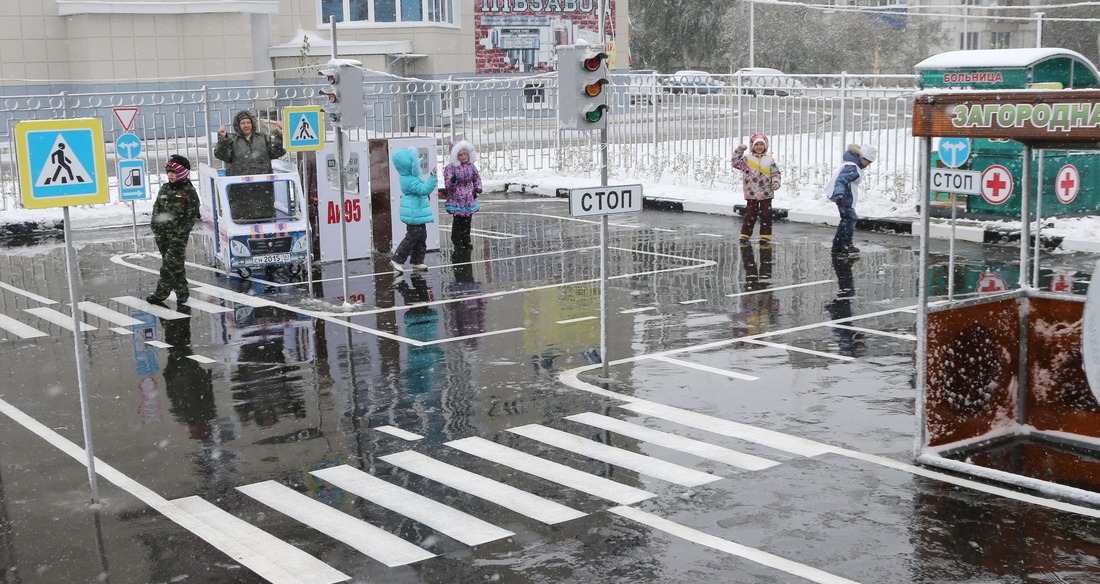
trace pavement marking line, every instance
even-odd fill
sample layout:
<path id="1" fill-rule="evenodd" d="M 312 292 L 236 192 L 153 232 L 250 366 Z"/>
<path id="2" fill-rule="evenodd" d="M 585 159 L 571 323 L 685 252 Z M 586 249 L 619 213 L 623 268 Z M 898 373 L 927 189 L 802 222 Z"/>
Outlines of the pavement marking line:
<path id="1" fill-rule="evenodd" d="M 852 357 L 808 349 L 803 348 L 787 344 L 775 343 L 758 339 L 743 339 L 743 342 L 796 352 L 845 361 L 855 361 L 855 357 Z"/>
<path id="2" fill-rule="evenodd" d="M 756 443 L 799 456 L 812 457 L 832 452 L 833 448 L 821 443 L 777 432 L 726 420 L 712 416 L 648 401 L 641 400 L 622 404 L 617 407 L 717 434 Z"/>
<path id="3" fill-rule="evenodd" d="M 659 232 L 665 232 L 669 233 L 676 232 L 676 230 L 667 228 L 652 227 L 650 228 L 652 231 Z"/>
<path id="4" fill-rule="evenodd" d="M 271 563 L 254 551 L 237 543 L 234 539 L 226 536 L 185 512 L 148 488 L 120 472 L 96 457 L 95 462 L 96 473 L 122 490 L 133 496 L 178 525 L 194 534 L 234 560 L 274 584 L 309 584 L 296 576 Z M 87 456 L 85 450 L 0 398 L 0 412 L 75 460 L 87 469 Z"/>
<path id="5" fill-rule="evenodd" d="M 194 297 L 190 297 L 185 304 L 190 307 L 203 312 L 213 314 L 219 314 L 233 312 L 232 308 L 227 307 L 202 300 Z"/>
<path id="6" fill-rule="evenodd" d="M 21 322 L 4 314 L 0 313 L 0 328 L 22 339 L 36 338 L 49 336 L 49 333 L 41 331 L 31 326 Z"/>
<path id="7" fill-rule="evenodd" d="M 746 296 L 768 292 L 773 292 L 799 288 L 824 284 L 828 283 L 832 283 L 836 280 L 817 280 L 819 281 L 808 282 L 797 284 L 767 288 L 751 291 L 727 294 L 724 296 L 731 297 L 735 297 Z"/>
<path id="8" fill-rule="evenodd" d="M 565 419 L 612 432 L 666 448 L 708 459 L 749 471 L 759 471 L 781 464 L 775 461 L 686 437 L 661 431 L 592 412 L 585 412 L 580 414 L 565 417 Z"/>
<path id="9" fill-rule="evenodd" d="M 510 428 L 506 431 L 561 449 L 623 468 L 670 483 L 686 487 L 695 487 L 721 480 L 721 476 L 699 471 L 639 453 L 632 452 L 586 438 L 537 424 L 528 424 L 523 426 Z"/>
<path id="10" fill-rule="evenodd" d="M 470 437 L 445 443 L 445 445 L 467 453 L 597 497 L 621 504 L 627 505 L 639 502 L 656 496 L 655 494 L 625 485 L 501 445 L 479 437 Z"/>
<path id="11" fill-rule="evenodd" d="M 580 317 L 576 318 L 557 321 L 556 324 L 569 324 L 586 321 L 598 319 L 600 317 L 594 316 L 588 316 L 584 317 Z"/>
<path id="12" fill-rule="evenodd" d="M 194 288 L 195 291 L 204 294 L 239 304 L 256 308 L 276 305 L 275 303 L 255 296 L 236 292 L 214 286 L 206 285 L 202 285 Z"/>
<path id="13" fill-rule="evenodd" d="M 616 506 L 607 511 L 685 540 L 723 552 L 820 584 L 859 584 L 858 582 L 845 578 L 753 548 L 704 533 L 698 530 L 681 525 L 658 516 L 632 507 Z"/>
<path id="14" fill-rule="evenodd" d="M 916 341 L 917 337 L 914 335 L 890 332 L 873 329 L 852 326 L 834 323 L 830 325 L 833 328 L 837 328 L 860 332 L 875 335 L 891 337 L 911 341 Z"/>
<path id="15" fill-rule="evenodd" d="M 132 335 L 134 334 L 133 330 L 125 328 L 119 327 L 112 327 L 110 330 L 118 334 L 123 335 Z"/>
<path id="16" fill-rule="evenodd" d="M 621 314 L 628 314 L 644 312 L 649 311 L 657 311 L 659 307 L 653 306 L 645 307 L 630 309 L 625 309 L 618 312 Z"/>
<path id="17" fill-rule="evenodd" d="M 110 299 L 118 303 L 150 313 L 159 318 L 167 320 L 173 320 L 186 318 L 190 318 L 190 315 L 181 313 L 159 305 L 155 305 L 132 296 L 127 295 Z"/>
<path id="18" fill-rule="evenodd" d="M 48 307 L 36 307 L 23 310 L 26 312 L 32 314 L 44 320 L 67 330 L 73 331 L 73 316 Z M 84 322 L 79 322 L 81 332 L 87 332 L 97 328 Z"/>
<path id="19" fill-rule="evenodd" d="M 423 439 L 423 436 L 411 432 L 389 425 L 375 427 L 375 430 L 409 441 L 414 441 Z"/>
<path id="20" fill-rule="evenodd" d="M 724 376 L 747 381 L 757 381 L 759 377 L 727 370 L 717 368 L 664 356 L 655 356 L 650 359 L 680 366 L 718 374 Z"/>
<path id="21" fill-rule="evenodd" d="M 151 340 L 149 341 L 145 341 L 145 344 L 158 348 L 164 349 L 173 347 L 172 345 L 161 341 L 155 340 Z"/>
<path id="22" fill-rule="evenodd" d="M 300 577 L 301 581 L 319 584 L 335 584 L 352 578 L 312 555 L 227 512 L 202 498 L 197 496 L 188 496 L 170 502 L 219 532 L 261 555 L 267 560 L 283 569 Z"/>
<path id="23" fill-rule="evenodd" d="M 144 322 L 127 315 L 89 301 L 82 301 L 77 303 L 81 311 L 116 325 L 124 327 L 145 324 Z"/>
<path id="24" fill-rule="evenodd" d="M 476 546 L 514 536 L 514 533 L 444 504 L 418 494 L 347 465 L 340 465 L 309 472 L 314 476 L 361 498 L 405 516 L 468 546 Z"/>
<path id="25" fill-rule="evenodd" d="M 380 562 L 389 567 L 401 566 L 432 558 L 436 555 L 414 544 L 321 502 L 274 481 L 270 480 L 236 487 L 236 489 L 283 514 L 346 544 L 367 556 Z"/>
<path id="26" fill-rule="evenodd" d="M 680 301 L 679 304 L 684 305 L 701 303 L 706 302 L 711 299 L 703 298 L 696 299 L 690 300 Z"/>
<path id="27" fill-rule="evenodd" d="M 413 451 L 404 451 L 379 457 L 383 461 L 409 472 L 419 475 L 452 488 L 480 498 L 545 524 L 553 525 L 582 517 L 587 514 L 523 490 L 465 470 Z"/>
<path id="28" fill-rule="evenodd" d="M 725 235 L 702 232 L 701 233 L 697 233 L 697 235 L 702 236 L 720 238 L 726 237 Z"/>
<path id="29" fill-rule="evenodd" d="M 15 293 L 26 297 L 46 305 L 58 304 L 58 301 L 53 300 L 33 293 L 29 291 L 1 282 L 0 283 L 0 289 L 5 289 Z"/>
<path id="30" fill-rule="evenodd" d="M 202 364 L 208 364 L 217 362 L 215 360 L 201 355 L 193 354 L 186 357 Z"/>

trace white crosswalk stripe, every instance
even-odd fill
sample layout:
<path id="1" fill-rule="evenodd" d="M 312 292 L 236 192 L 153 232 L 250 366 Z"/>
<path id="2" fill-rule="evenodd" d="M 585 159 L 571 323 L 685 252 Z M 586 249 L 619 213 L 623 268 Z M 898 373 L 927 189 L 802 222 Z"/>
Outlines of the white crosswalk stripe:
<path id="1" fill-rule="evenodd" d="M 566 419 L 640 440 L 649 443 L 723 463 L 739 468 L 752 471 L 761 470 L 781 464 L 780 463 L 750 454 L 740 452 L 720 446 L 666 432 L 656 430 L 592 412 L 585 412 L 580 414 L 564 417 Z"/>
<path id="2" fill-rule="evenodd" d="M 190 315 L 178 312 L 162 306 L 156 305 L 150 303 L 132 296 L 127 296 L 112 297 L 112 300 L 120 304 L 146 312 L 163 319 L 170 320 L 190 318 Z"/>
<path id="3" fill-rule="evenodd" d="M 722 477 L 695 470 L 648 456 L 590 440 L 586 438 L 537 424 L 532 424 L 509 429 L 508 431 L 546 444 L 624 468 L 671 483 L 687 487 L 694 487 L 720 480 Z"/>
<path id="4" fill-rule="evenodd" d="M 350 580 L 351 577 L 339 571 L 308 553 L 232 515 L 200 497 L 192 496 L 170 501 L 176 506 L 217 531 L 224 534 L 296 577 L 301 584 L 333 584 Z"/>
<path id="5" fill-rule="evenodd" d="M 385 531 L 273 481 L 267 481 L 238 487 L 238 490 L 281 513 L 346 544 L 389 567 L 405 565 L 435 557 L 432 553 Z"/>
<path id="6" fill-rule="evenodd" d="M 89 301 L 78 302 L 78 307 L 85 313 L 119 326 L 131 326 L 144 324 L 143 322 L 130 316 Z"/>
<path id="7" fill-rule="evenodd" d="M 630 505 L 656 496 L 655 494 L 581 471 L 567 466 L 543 459 L 478 437 L 470 437 L 445 443 L 445 445 L 470 454 L 597 497 L 615 502 L 621 505 Z"/>
<path id="8" fill-rule="evenodd" d="M 21 339 L 28 339 L 49 336 L 49 333 L 41 331 L 29 325 L 3 314 L 0 314 L 0 328 Z"/>
<path id="9" fill-rule="evenodd" d="M 470 494 L 546 524 L 556 524 L 585 516 L 585 513 L 503 483 L 487 478 L 413 451 L 405 451 L 380 457 L 385 462 L 463 492 Z"/>
<path id="10" fill-rule="evenodd" d="M 55 325 L 70 331 L 74 330 L 73 327 L 73 317 L 71 313 L 67 314 L 48 307 L 25 308 L 25 312 L 32 314 Z M 81 321 L 79 324 L 81 332 L 96 330 L 95 327 Z"/>
<path id="11" fill-rule="evenodd" d="M 474 546 L 509 537 L 515 534 L 472 516 L 346 465 L 341 465 L 311 472 L 311 474 L 359 497 L 408 517 L 467 545 Z"/>

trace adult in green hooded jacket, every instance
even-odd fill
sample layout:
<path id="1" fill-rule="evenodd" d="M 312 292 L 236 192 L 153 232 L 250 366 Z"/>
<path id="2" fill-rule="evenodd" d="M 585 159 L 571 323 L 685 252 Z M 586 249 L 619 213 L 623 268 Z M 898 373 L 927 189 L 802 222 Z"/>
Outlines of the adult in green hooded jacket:
<path id="1" fill-rule="evenodd" d="M 281 122 L 276 122 L 274 132 L 269 136 L 258 131 L 255 119 L 247 109 L 236 113 L 233 123 L 234 133 L 228 133 L 224 125 L 219 127 L 217 143 L 213 154 L 216 158 L 226 163 L 226 176 L 272 174 L 272 160 L 280 158 L 286 154 L 283 142 Z M 274 204 L 272 184 L 233 184 L 229 189 L 230 211 L 235 221 L 256 221 L 274 218 Z"/>

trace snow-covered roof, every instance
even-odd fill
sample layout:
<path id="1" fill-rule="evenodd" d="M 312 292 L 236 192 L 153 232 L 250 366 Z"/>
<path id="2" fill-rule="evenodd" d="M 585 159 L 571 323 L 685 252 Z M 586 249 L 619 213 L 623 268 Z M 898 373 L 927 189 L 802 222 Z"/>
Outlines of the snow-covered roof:
<path id="1" fill-rule="evenodd" d="M 918 71 L 933 69 L 984 68 L 1026 67 L 1047 59 L 1059 57 L 1071 58 L 1087 64 L 1091 69 L 1096 70 L 1086 57 L 1072 50 L 1060 48 L 1020 48 L 1013 49 L 962 50 L 942 53 L 930 57 L 922 61 L 914 67 Z"/>

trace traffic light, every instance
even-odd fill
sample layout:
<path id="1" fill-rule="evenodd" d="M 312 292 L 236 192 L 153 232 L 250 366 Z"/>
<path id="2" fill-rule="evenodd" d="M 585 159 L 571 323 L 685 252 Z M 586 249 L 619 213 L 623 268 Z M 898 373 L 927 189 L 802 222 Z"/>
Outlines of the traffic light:
<path id="1" fill-rule="evenodd" d="M 363 85 L 363 74 L 360 61 L 345 59 L 332 59 L 318 71 L 318 75 L 325 77 L 327 84 L 317 92 L 326 98 L 321 108 L 329 114 L 332 121 L 344 127 L 358 127 L 364 124 Z"/>
<path id="2" fill-rule="evenodd" d="M 560 129 L 583 130 L 600 130 L 606 128 L 606 117 L 608 103 L 606 86 L 609 82 L 607 64 L 608 55 L 601 45 L 558 46 L 558 97 L 559 125 Z"/>

